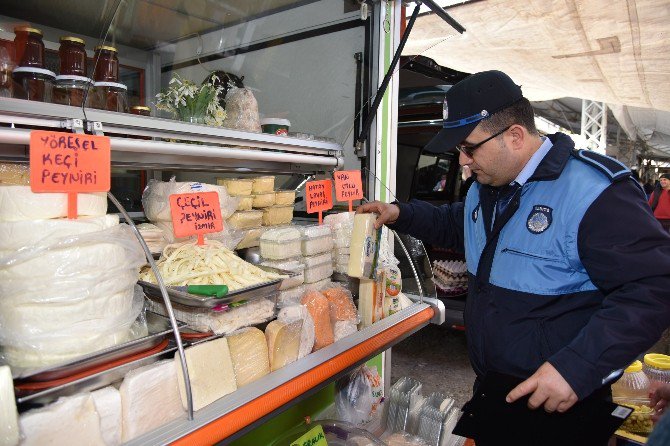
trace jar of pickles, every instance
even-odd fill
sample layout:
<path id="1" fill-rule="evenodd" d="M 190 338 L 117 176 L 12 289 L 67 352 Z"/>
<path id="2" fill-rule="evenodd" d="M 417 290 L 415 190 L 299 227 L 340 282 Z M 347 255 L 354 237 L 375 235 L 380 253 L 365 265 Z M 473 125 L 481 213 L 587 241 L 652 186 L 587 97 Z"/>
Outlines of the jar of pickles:
<path id="1" fill-rule="evenodd" d="M 93 77 L 95 82 L 104 82 L 117 83 L 119 79 L 119 62 L 116 48 L 111 46 L 102 45 L 95 48 L 95 68 Z"/>
<path id="2" fill-rule="evenodd" d="M 654 353 L 649 353 L 644 356 L 644 361 L 643 370 L 650 382 L 650 386 L 649 390 L 653 392 L 662 385 L 670 383 L 670 356 Z"/>
<path id="3" fill-rule="evenodd" d="M 15 35 L 14 42 L 16 54 L 16 59 L 20 67 L 25 67 L 44 68 L 44 57 L 45 47 L 42 38 L 42 31 L 38 29 L 27 26 L 23 26 L 14 28 Z"/>
<path id="4" fill-rule="evenodd" d="M 60 38 L 59 56 L 60 68 L 60 76 L 75 76 L 86 77 L 87 75 L 86 53 L 85 48 L 85 41 L 81 38 L 70 36 L 64 36 Z"/>
<path id="5" fill-rule="evenodd" d="M 80 107 L 84 105 L 85 99 L 88 91 L 92 84 L 92 80 L 88 77 L 73 75 L 60 75 L 55 77 L 55 84 L 53 88 L 53 102 L 59 104 Z"/>
<path id="6" fill-rule="evenodd" d="M 131 114 L 133 114 L 143 116 L 151 116 L 151 111 L 150 107 L 141 105 L 137 105 L 132 107 L 131 106 L 130 112 L 131 110 Z"/>
<path id="7" fill-rule="evenodd" d="M 643 371 L 643 364 L 639 361 L 635 361 L 626 368 L 621 378 L 612 385 L 612 396 L 619 398 L 647 398 L 649 390 L 649 379 Z"/>

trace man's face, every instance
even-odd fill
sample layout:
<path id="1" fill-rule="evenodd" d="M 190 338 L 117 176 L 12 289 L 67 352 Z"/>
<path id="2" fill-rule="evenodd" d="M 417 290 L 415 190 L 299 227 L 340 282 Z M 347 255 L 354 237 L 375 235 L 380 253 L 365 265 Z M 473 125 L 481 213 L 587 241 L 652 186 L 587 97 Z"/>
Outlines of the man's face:
<path id="1" fill-rule="evenodd" d="M 660 180 L 660 184 L 663 189 L 670 189 L 670 179 L 665 178 L 661 178 Z"/>
<path id="2" fill-rule="evenodd" d="M 519 174 L 515 171 L 512 152 L 507 146 L 504 139 L 506 132 L 498 137 L 494 138 L 478 147 L 472 152 L 472 156 L 467 156 L 461 151 L 459 157 L 459 164 L 462 166 L 468 166 L 472 172 L 477 174 L 477 181 L 481 184 L 494 186 L 496 187 L 508 184 Z M 491 133 L 481 130 L 478 125 L 462 143 L 465 146 L 472 146 L 477 144 L 491 136 Z"/>

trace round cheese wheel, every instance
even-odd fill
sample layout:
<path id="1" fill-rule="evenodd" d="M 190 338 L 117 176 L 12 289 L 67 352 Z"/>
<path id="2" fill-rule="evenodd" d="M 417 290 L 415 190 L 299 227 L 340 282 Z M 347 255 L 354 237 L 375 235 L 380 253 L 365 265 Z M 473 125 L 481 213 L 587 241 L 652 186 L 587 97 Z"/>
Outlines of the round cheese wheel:
<path id="1" fill-rule="evenodd" d="M 10 185 L 0 185 L 0 221 L 19 221 L 67 217 L 68 202 L 66 193 L 32 193 L 30 186 Z M 98 193 L 82 193 L 77 195 L 77 210 L 79 216 L 101 216 L 107 214 L 107 201 L 106 192 Z"/>

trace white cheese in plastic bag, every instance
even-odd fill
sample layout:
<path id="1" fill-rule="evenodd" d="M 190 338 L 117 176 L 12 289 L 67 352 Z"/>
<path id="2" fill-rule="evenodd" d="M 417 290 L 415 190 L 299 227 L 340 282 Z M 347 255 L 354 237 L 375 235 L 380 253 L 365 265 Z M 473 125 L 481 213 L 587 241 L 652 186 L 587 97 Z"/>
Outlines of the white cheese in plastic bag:
<path id="1" fill-rule="evenodd" d="M 96 410 L 99 416 L 101 433 L 104 440 L 107 446 L 116 446 L 121 444 L 122 428 L 122 415 L 121 398 L 119 390 L 112 386 L 108 386 L 99 390 L 91 392 L 91 396 L 95 405 Z"/>
<path id="2" fill-rule="evenodd" d="M 34 193 L 30 190 L 30 186 L 10 185 L 0 185 L 0 221 L 17 221 L 47 219 L 67 217 L 68 202 L 66 193 Z M 77 210 L 79 216 L 104 216 L 107 212 L 107 201 L 106 192 L 98 193 L 81 193 L 77 195 Z"/>
<path id="3" fill-rule="evenodd" d="M 315 342 L 315 329 L 313 320 L 309 312 L 305 306 L 298 303 L 296 304 L 287 306 L 281 309 L 277 317 L 277 321 L 282 321 L 288 323 L 292 323 L 296 321 L 302 321 L 300 340 L 300 345 L 298 353 L 298 359 L 302 358 L 311 353 Z"/>
<path id="4" fill-rule="evenodd" d="M 300 348 L 301 341 L 302 319 L 288 323 L 276 320 L 269 323 L 266 328 L 265 332 L 268 348 L 271 372 L 277 370 L 297 360 Z"/>
<path id="5" fill-rule="evenodd" d="M 197 182 L 177 182 L 173 180 L 165 182 L 154 180 L 150 180 L 143 193 L 142 199 L 142 203 L 145 214 L 148 219 L 153 222 L 162 221 L 172 221 L 169 200 L 169 196 L 173 194 L 204 192 L 218 192 L 222 218 L 227 218 L 234 212 L 238 205 L 238 200 L 230 196 L 224 186 L 215 185 Z"/>
<path id="6" fill-rule="evenodd" d="M 5 446 L 14 446 L 18 444 L 19 440 L 18 415 L 16 406 L 12 376 L 9 366 L 5 365 L 0 366 L 0 445 Z"/>

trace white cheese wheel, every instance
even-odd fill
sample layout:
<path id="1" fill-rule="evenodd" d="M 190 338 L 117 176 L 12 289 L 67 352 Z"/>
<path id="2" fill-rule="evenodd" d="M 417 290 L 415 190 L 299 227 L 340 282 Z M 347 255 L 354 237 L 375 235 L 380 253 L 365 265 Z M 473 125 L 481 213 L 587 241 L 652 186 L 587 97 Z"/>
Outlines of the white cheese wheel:
<path id="1" fill-rule="evenodd" d="M 166 182 L 156 181 L 150 181 L 142 196 L 142 202 L 144 211 L 147 218 L 153 222 L 161 221 L 168 222 L 172 220 L 169 196 L 173 194 L 204 192 L 217 192 L 221 211 L 222 218 L 228 218 L 238 206 L 238 201 L 229 195 L 226 188 L 221 186 L 196 182 L 180 182 L 170 181 Z"/>
<path id="2" fill-rule="evenodd" d="M 18 417 L 11 371 L 8 365 L 4 365 L 0 367 L 0 445 L 5 446 L 13 446 L 18 445 L 19 439 Z"/>
<path id="3" fill-rule="evenodd" d="M 184 349 L 185 353 L 193 400 L 193 409 L 197 411 L 237 389 L 233 365 L 226 337 L 213 340 Z M 174 357 L 174 361 L 177 374 L 179 390 L 183 408 L 187 410 L 187 400 L 184 377 L 178 351 Z"/>
<path id="4" fill-rule="evenodd" d="M 315 341 L 315 329 L 313 320 L 307 308 L 304 305 L 297 304 L 287 306 L 281 309 L 277 317 L 277 320 L 290 323 L 296 321 L 302 321 L 301 330 L 300 345 L 298 355 L 298 359 L 302 358 L 309 354 L 313 349 Z"/>
<path id="5" fill-rule="evenodd" d="M 238 388 L 253 382 L 262 377 L 270 373 L 270 368 L 267 342 L 264 333 L 256 327 L 250 327 L 231 334 L 227 338 L 236 378 Z"/>
<path id="6" fill-rule="evenodd" d="M 166 360 L 133 370 L 127 374 L 120 388 L 122 407 L 122 441 L 126 442 L 143 434 L 151 431 L 171 421 L 183 416 L 184 412 L 179 394 L 175 364 L 173 360 Z"/>
<path id="7" fill-rule="evenodd" d="M 67 217 L 68 203 L 66 193 L 32 193 L 29 186 L 11 185 L 0 185 L 0 221 L 19 221 L 58 218 Z M 79 216 L 101 216 L 107 214 L 107 201 L 106 192 L 98 193 L 81 193 L 77 195 L 77 210 Z"/>
<path id="8" fill-rule="evenodd" d="M 270 365 L 271 371 L 277 370 L 297 360 L 300 347 L 302 324 L 302 319 L 289 323 L 276 320 L 269 323 L 265 330 L 265 334 L 268 346 Z"/>
<path id="9" fill-rule="evenodd" d="M 122 426 L 122 417 L 121 398 L 119 390 L 112 386 L 109 386 L 90 393 L 100 418 L 100 427 L 102 436 L 107 446 L 116 446 L 121 444 Z"/>
<path id="10" fill-rule="evenodd" d="M 100 421 L 92 397 L 88 392 L 70 397 L 64 397 L 43 408 L 31 410 L 22 414 L 19 420 L 20 429 L 22 436 L 21 446 L 67 445 L 76 446 L 88 446 L 105 445 L 100 428 Z"/>

